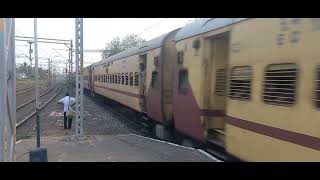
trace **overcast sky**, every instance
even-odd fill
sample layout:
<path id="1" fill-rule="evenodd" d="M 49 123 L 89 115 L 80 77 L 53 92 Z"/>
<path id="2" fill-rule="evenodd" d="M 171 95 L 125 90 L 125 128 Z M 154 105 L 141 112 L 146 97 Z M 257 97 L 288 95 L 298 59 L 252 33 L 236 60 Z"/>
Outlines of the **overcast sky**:
<path id="1" fill-rule="evenodd" d="M 181 27 L 195 19 L 193 18 L 96 18 L 84 18 L 84 49 L 104 49 L 105 45 L 115 37 L 119 36 L 121 38 L 128 34 L 138 34 L 144 39 L 149 40 L 175 29 Z M 48 19 L 44 18 L 38 18 L 38 37 L 48 38 L 65 39 L 69 40 L 75 38 L 75 19 L 69 18 L 52 18 Z M 67 49 L 66 45 L 59 45 L 39 43 L 39 56 L 40 66 L 46 69 L 48 60 L 44 58 L 52 58 L 56 66 L 65 67 L 61 62 L 65 62 L 61 55 L 68 59 L 68 52 L 63 50 L 54 50 L 57 49 Z M 27 18 L 16 18 L 16 36 L 33 36 L 33 19 Z M 84 67 L 94 62 L 101 60 L 101 54 L 97 53 L 84 53 Z M 16 41 L 16 54 L 20 57 L 24 54 L 28 56 L 28 42 Z M 29 63 L 27 58 L 17 58 L 17 63 L 19 64 L 25 62 Z"/>

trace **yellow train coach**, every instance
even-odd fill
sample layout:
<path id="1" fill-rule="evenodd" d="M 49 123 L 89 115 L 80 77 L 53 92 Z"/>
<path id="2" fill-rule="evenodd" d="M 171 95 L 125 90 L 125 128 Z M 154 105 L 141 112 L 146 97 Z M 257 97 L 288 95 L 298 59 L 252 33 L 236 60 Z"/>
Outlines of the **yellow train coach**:
<path id="1" fill-rule="evenodd" d="M 147 42 L 137 47 L 132 48 L 107 58 L 86 68 L 84 74 L 84 80 L 85 88 L 110 99 L 120 103 L 136 111 L 147 114 L 151 119 L 164 124 L 170 124 L 172 119 L 172 83 L 171 83 L 173 74 L 172 67 L 172 61 L 168 61 L 175 57 L 174 36 L 177 30 L 175 30 Z"/>
<path id="2" fill-rule="evenodd" d="M 179 134 L 203 144 L 214 144 L 224 148 L 231 155 L 243 161 L 320 161 L 320 121 L 318 120 L 320 104 L 320 53 L 317 49 L 320 41 L 320 18 L 207 18 L 199 20 L 147 42 L 141 45 L 112 56 L 90 66 L 85 69 L 85 88 L 116 101 L 137 111 L 144 113 L 156 123 L 155 134 L 165 139 Z"/>
<path id="3" fill-rule="evenodd" d="M 204 141 L 215 141 L 224 145 L 228 153 L 242 160 L 249 161 L 320 161 L 320 121 L 315 117 L 319 116 L 319 73 L 320 53 L 317 49 L 317 44 L 320 39 L 320 19 L 281 18 L 241 19 L 220 18 L 218 19 L 205 19 L 181 29 L 176 36 L 176 45 L 178 56 L 175 74 L 177 78 L 174 107 L 182 107 L 174 111 L 175 127 L 195 138 Z"/>

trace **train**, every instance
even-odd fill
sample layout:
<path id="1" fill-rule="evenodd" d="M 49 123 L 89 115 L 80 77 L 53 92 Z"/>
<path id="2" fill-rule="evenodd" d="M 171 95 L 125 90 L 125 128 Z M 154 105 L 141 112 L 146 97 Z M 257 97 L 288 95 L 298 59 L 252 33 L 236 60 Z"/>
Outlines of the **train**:
<path id="1" fill-rule="evenodd" d="M 103 59 L 84 68 L 83 74 L 84 82 L 84 89 L 92 94 L 96 94 L 121 104 L 144 116 L 146 121 L 152 122 L 155 135 L 162 139 L 170 141 L 174 139 L 192 144 L 213 144 L 224 149 L 227 154 L 241 161 L 253 162 L 260 161 L 320 161 L 320 119 L 320 111 L 320 52 L 317 47 L 320 40 L 320 18 L 202 18 L 137 46 Z"/>

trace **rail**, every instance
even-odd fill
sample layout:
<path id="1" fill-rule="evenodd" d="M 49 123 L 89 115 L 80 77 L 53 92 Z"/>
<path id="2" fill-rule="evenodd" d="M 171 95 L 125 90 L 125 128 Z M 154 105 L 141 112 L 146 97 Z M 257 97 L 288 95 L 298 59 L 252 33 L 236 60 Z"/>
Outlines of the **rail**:
<path id="1" fill-rule="evenodd" d="M 23 120 L 16 124 L 16 128 L 18 127 L 32 117 L 36 114 L 36 111 L 34 111 L 30 114 L 24 119 Z M 40 111 L 42 109 L 51 101 L 59 94 L 60 94 L 60 93 L 62 89 L 62 85 L 61 83 L 59 91 L 53 96 L 44 104 L 40 107 Z M 47 93 L 51 91 L 50 89 L 49 91 L 45 92 Z"/>
<path id="2" fill-rule="evenodd" d="M 30 100 L 17 107 L 16 110 L 20 110 L 21 109 L 30 103 L 36 100 L 34 99 L 36 98 L 34 98 Z M 55 87 L 52 87 L 52 88 L 40 95 L 39 98 L 43 96 L 52 91 Z"/>

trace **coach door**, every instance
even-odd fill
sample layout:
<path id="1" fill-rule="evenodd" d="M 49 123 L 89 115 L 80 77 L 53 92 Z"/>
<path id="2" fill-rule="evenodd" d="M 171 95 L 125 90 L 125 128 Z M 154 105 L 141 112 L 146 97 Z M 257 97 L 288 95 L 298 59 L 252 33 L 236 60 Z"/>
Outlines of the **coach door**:
<path id="1" fill-rule="evenodd" d="M 207 90 L 208 89 L 207 93 L 210 93 L 205 97 L 209 97 L 206 101 L 206 109 L 208 109 L 210 113 L 206 118 L 207 129 L 209 138 L 220 139 L 223 143 L 224 135 L 224 119 L 226 107 L 226 97 L 227 93 L 226 91 L 227 75 L 229 44 L 229 33 L 223 33 L 210 37 L 208 40 L 210 45 L 208 46 L 209 52 L 209 61 L 207 75 L 209 81 Z"/>
<path id="2" fill-rule="evenodd" d="M 146 112 L 147 111 L 146 106 L 146 77 L 147 71 L 146 73 L 147 58 L 147 54 L 144 54 L 139 56 L 140 60 L 139 63 L 140 75 L 139 80 L 140 84 L 139 89 L 139 94 L 143 97 L 140 97 L 139 101 L 142 112 Z"/>
<path id="3" fill-rule="evenodd" d="M 90 66 L 89 71 L 89 87 L 91 91 L 91 93 L 94 93 L 95 92 L 94 87 L 94 80 L 95 82 L 94 73 L 94 67 Z"/>

